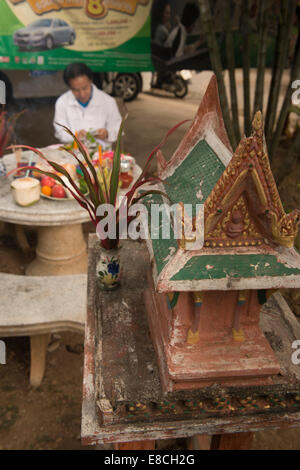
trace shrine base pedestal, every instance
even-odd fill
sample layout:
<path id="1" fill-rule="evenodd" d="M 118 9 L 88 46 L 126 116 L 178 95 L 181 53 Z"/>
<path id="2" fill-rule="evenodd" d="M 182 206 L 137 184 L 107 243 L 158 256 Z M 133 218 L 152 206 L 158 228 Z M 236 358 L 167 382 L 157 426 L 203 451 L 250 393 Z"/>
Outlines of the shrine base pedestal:
<path id="1" fill-rule="evenodd" d="M 279 373 L 280 366 L 271 347 L 258 326 L 252 325 L 243 331 L 245 337 L 243 342 L 235 342 L 230 332 L 219 341 L 201 340 L 196 344 L 181 343 L 171 344 L 168 335 L 168 330 L 163 323 L 164 314 L 161 300 L 162 294 L 155 293 L 154 288 L 149 287 L 145 292 L 145 302 L 152 339 L 155 347 L 160 373 L 161 382 L 166 393 L 177 390 L 192 390 L 218 384 L 229 386 L 236 386 L 267 385 L 272 383 L 271 376 Z"/>

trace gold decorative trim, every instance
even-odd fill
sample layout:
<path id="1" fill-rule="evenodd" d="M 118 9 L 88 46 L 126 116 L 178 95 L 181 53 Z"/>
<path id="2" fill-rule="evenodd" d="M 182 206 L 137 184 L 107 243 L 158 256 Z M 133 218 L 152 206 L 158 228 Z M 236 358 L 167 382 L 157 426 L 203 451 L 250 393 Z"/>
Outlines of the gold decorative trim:
<path id="1" fill-rule="evenodd" d="M 235 192 L 237 187 L 243 182 L 247 175 L 248 171 L 247 169 L 246 169 L 242 171 L 235 181 L 229 192 L 226 194 L 221 203 L 221 207 L 227 206 L 228 200 L 230 200 L 232 196 Z"/>
<path id="2" fill-rule="evenodd" d="M 202 303 L 203 301 L 203 293 L 200 291 L 194 291 L 193 294 L 193 299 L 195 303 Z"/>
<path id="3" fill-rule="evenodd" d="M 268 203 L 266 194 L 265 193 L 264 189 L 257 172 L 256 169 L 252 169 L 250 172 L 251 175 L 255 184 L 256 188 L 258 192 L 259 196 L 261 202 L 264 207 L 267 207 Z"/>
<path id="4" fill-rule="evenodd" d="M 239 291 L 238 294 L 238 301 L 240 301 L 245 302 L 246 300 L 248 291 L 246 290 L 241 290 L 243 291 Z"/>
<path id="5" fill-rule="evenodd" d="M 185 229 L 184 218 L 185 220 L 184 213 L 184 206 L 182 202 L 179 202 L 182 212 L 181 213 L 181 238 L 178 239 L 178 243 L 179 247 L 183 250 L 186 250 L 186 244 L 188 243 L 192 243 L 196 241 L 196 234 L 190 237 L 187 237 L 185 234 Z"/>
<path id="6" fill-rule="evenodd" d="M 198 343 L 199 339 L 199 331 L 196 331 L 194 334 L 191 329 L 189 329 L 187 337 L 187 343 L 192 345 Z"/>
<path id="7" fill-rule="evenodd" d="M 242 213 L 244 226 L 241 234 L 242 238 L 237 241 L 242 246 L 246 246 L 255 245 L 257 240 L 262 239 L 262 235 L 258 232 L 254 223 L 250 217 L 247 205 L 243 195 L 241 195 L 234 205 L 226 212 L 222 219 L 218 222 L 213 230 L 206 235 L 205 247 L 210 245 L 210 240 L 208 239 L 213 239 L 211 243 L 216 243 L 216 246 L 222 247 L 231 246 L 232 239 L 228 236 L 227 231 L 227 225 L 230 221 L 234 212 L 239 211 Z"/>
<path id="8" fill-rule="evenodd" d="M 222 240 L 212 241 L 208 240 L 211 231 L 215 229 L 220 219 L 219 211 L 228 205 L 228 203 L 250 172 L 261 203 L 270 216 L 270 225 L 269 232 L 274 241 L 280 245 L 287 247 L 293 247 L 295 238 L 297 234 L 299 222 L 299 212 L 294 211 L 290 214 L 286 214 L 283 208 L 278 191 L 271 169 L 264 140 L 263 123 L 263 119 L 260 111 L 255 114 L 252 124 L 253 132 L 252 136 L 243 138 L 240 142 L 228 166 L 215 186 L 205 203 L 205 246 L 218 246 L 222 248 Z M 239 246 L 249 246 L 243 241 L 239 241 Z M 234 243 L 229 241 L 230 246 L 236 246 Z M 261 245 L 263 243 L 256 241 L 255 244 Z M 250 239 L 250 244 L 254 246 L 253 242 Z M 229 244 L 225 243 L 225 248 Z"/>
<path id="9" fill-rule="evenodd" d="M 244 342 L 245 340 L 245 336 L 242 330 L 237 331 L 237 330 L 233 328 L 232 330 L 233 336 L 233 340 L 237 342 Z"/>
<path id="10" fill-rule="evenodd" d="M 297 209 L 292 212 L 288 214 L 285 214 L 278 222 L 278 217 L 276 213 L 270 211 L 270 215 L 272 223 L 272 234 L 276 242 L 281 245 L 290 248 L 294 246 L 294 241 L 297 235 L 298 231 L 298 227 L 300 220 L 300 211 Z"/>
<path id="11" fill-rule="evenodd" d="M 257 111 L 254 116 L 252 123 L 252 128 L 254 133 L 259 133 L 263 128 L 263 120 L 261 111 Z"/>

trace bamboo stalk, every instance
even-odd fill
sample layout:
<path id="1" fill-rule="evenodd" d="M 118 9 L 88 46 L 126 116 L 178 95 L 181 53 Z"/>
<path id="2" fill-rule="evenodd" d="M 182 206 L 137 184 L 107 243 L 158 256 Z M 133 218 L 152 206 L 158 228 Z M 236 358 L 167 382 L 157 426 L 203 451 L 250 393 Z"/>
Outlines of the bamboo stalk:
<path id="1" fill-rule="evenodd" d="M 223 68 L 219 48 L 213 28 L 213 23 L 209 5 L 207 0 L 198 0 L 200 9 L 202 22 L 205 34 L 206 34 L 210 58 L 213 70 L 216 75 L 217 80 L 221 106 L 225 125 L 232 148 L 235 150 L 237 144 L 232 124 L 225 86 L 223 76 Z"/>
<path id="2" fill-rule="evenodd" d="M 282 76 L 286 62 L 289 44 L 291 30 L 297 3 L 297 0 L 282 0 L 281 5 L 281 21 L 277 38 L 275 62 L 272 77 L 270 88 L 266 118 L 265 129 L 267 144 L 270 145 L 274 126 L 276 119 L 276 114 Z"/>
<path id="3" fill-rule="evenodd" d="M 268 29 L 269 0 L 261 0 L 260 6 L 259 19 L 259 46 L 258 53 L 257 72 L 255 94 L 253 112 L 253 117 L 258 110 L 263 111 L 264 82 L 265 74 L 266 53 L 267 49 Z"/>
<path id="4" fill-rule="evenodd" d="M 270 159 L 272 160 L 276 152 L 284 127 L 289 111 L 291 104 L 292 95 L 294 90 L 292 87 L 292 83 L 300 77 L 300 31 L 298 31 L 298 35 L 294 53 L 290 82 L 286 92 L 285 98 L 280 111 L 279 117 L 277 123 L 276 129 L 273 136 L 270 147 Z"/>
<path id="5" fill-rule="evenodd" d="M 278 185 L 282 182 L 285 177 L 290 174 L 294 166 L 299 159 L 300 145 L 300 128 L 298 127 L 294 134 L 293 141 L 290 147 L 284 163 L 280 169 L 279 170 L 276 180 Z"/>
<path id="6" fill-rule="evenodd" d="M 232 31 L 231 27 L 231 23 L 232 1 L 228 1 L 224 6 L 225 33 L 226 51 L 227 65 L 229 74 L 230 86 L 231 105 L 232 117 L 233 128 L 235 136 L 237 143 L 241 138 L 240 131 L 238 115 L 238 102 L 236 85 L 235 74 L 235 66 L 234 45 Z"/>
<path id="7" fill-rule="evenodd" d="M 244 129 L 247 136 L 251 133 L 251 122 L 250 99 L 250 42 L 249 37 L 250 33 L 249 16 L 249 0 L 243 0 L 242 5 L 242 17 L 241 15 L 243 38 L 243 74 L 244 96 Z"/>

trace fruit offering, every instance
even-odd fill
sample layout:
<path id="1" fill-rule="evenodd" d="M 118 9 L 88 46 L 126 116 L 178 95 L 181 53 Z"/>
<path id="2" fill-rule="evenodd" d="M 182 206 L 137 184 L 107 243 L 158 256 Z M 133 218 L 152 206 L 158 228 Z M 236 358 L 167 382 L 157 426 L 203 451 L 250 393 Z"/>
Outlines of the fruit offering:
<path id="1" fill-rule="evenodd" d="M 51 196 L 57 198 L 65 198 L 66 196 L 65 190 L 63 186 L 58 184 L 57 184 L 53 186 Z"/>
<path id="2" fill-rule="evenodd" d="M 41 185 L 41 191 L 43 195 L 50 197 L 62 199 L 63 198 L 67 198 L 67 195 L 65 190 L 63 186 L 57 183 L 55 179 L 49 176 L 43 176 L 40 181 Z"/>

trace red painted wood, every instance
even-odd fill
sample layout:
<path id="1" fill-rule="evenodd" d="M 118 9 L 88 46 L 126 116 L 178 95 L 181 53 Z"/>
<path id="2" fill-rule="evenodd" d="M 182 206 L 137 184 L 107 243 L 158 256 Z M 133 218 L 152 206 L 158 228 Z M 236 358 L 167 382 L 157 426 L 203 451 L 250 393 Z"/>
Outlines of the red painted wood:
<path id="1" fill-rule="evenodd" d="M 210 450 L 246 450 L 251 449 L 252 442 L 254 434 L 255 433 L 248 432 L 244 433 L 226 434 L 219 435 L 215 435 L 212 437 L 211 446 Z"/>
<path id="2" fill-rule="evenodd" d="M 115 450 L 154 450 L 155 448 L 155 440 L 145 440 L 145 441 L 125 442 L 115 443 L 114 446 Z"/>

